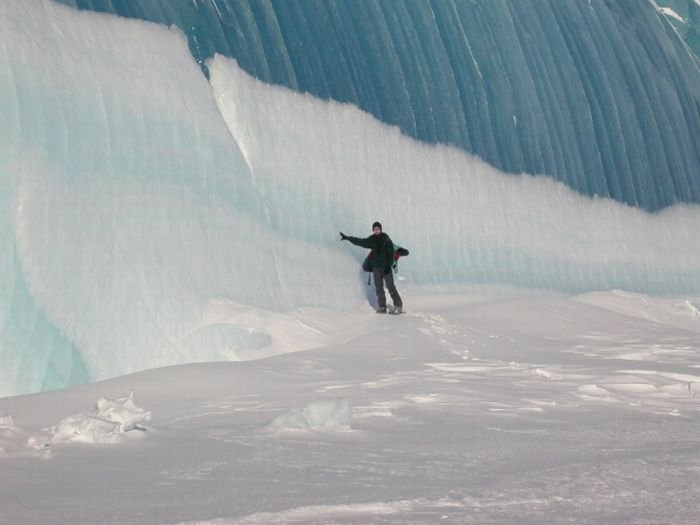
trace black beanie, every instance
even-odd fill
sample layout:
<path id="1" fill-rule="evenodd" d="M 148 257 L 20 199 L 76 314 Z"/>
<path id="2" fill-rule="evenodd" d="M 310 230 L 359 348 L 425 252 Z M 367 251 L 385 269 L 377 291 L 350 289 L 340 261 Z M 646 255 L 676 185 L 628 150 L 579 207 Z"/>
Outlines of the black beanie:
<path id="1" fill-rule="evenodd" d="M 381 230 L 383 230 L 380 222 L 377 221 L 373 223 L 372 228 L 373 230 L 378 227 Z"/>

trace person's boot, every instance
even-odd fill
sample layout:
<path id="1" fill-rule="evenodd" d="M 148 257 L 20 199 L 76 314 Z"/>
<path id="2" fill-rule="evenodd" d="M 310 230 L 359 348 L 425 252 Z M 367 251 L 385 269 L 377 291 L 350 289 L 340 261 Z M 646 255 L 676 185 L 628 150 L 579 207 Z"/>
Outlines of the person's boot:
<path id="1" fill-rule="evenodd" d="M 402 314 L 403 312 L 402 306 L 395 306 L 392 313 L 397 314 Z"/>
<path id="2" fill-rule="evenodd" d="M 381 314 L 386 314 L 387 312 L 387 308 L 385 307 L 381 307 L 376 310 L 376 313 Z"/>

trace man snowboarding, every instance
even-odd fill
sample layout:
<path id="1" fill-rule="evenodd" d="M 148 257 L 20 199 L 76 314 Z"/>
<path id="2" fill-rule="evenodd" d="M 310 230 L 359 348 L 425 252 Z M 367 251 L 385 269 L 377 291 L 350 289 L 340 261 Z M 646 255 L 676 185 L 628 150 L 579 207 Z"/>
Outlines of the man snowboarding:
<path id="1" fill-rule="evenodd" d="M 394 282 L 392 267 L 394 260 L 394 244 L 388 235 L 382 231 L 382 225 L 376 221 L 372 226 L 373 234 L 366 238 L 359 238 L 346 235 L 340 231 L 341 241 L 347 240 L 355 245 L 370 249 L 369 262 L 373 275 L 378 301 L 377 313 L 387 313 L 387 305 L 384 287 L 385 281 L 394 305 L 393 313 L 399 314 L 403 312 L 402 308 L 403 304 Z"/>

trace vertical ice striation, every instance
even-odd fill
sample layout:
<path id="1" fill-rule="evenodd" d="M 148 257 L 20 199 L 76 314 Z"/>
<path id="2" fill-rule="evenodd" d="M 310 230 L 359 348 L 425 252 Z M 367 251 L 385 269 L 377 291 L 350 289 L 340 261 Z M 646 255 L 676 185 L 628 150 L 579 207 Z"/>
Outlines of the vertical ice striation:
<path id="1" fill-rule="evenodd" d="M 405 134 L 427 142 L 456 145 L 506 172 L 546 174 L 585 194 L 604 196 L 653 211 L 678 202 L 700 202 L 700 64 L 653 2 L 596 0 L 431 0 L 403 2 L 388 0 L 308 0 L 300 3 L 283 0 L 123 0 L 61 0 L 71 5 L 176 25 L 188 35 L 190 49 L 200 63 L 217 52 L 236 59 L 243 69 L 260 79 L 321 97 L 355 104 L 386 123 L 397 125 Z M 697 12 L 694 0 L 688 8 Z"/>
<path id="2" fill-rule="evenodd" d="M 678 205 L 654 214 L 607 199 L 585 197 L 546 177 L 507 175 L 457 148 L 424 144 L 411 139 L 348 104 L 320 100 L 279 87 L 268 86 L 249 76 L 234 62 L 219 55 L 208 63 L 214 94 L 234 138 L 245 153 L 261 194 L 270 207 L 270 226 L 286 237 L 321 243 L 328 225 L 346 225 L 351 217 L 353 229 L 368 229 L 367 218 L 378 215 L 393 236 L 414 250 L 405 271 L 414 283 L 495 282 L 576 292 L 594 289 L 622 288 L 662 293 L 700 291 L 700 241 L 694 231 L 700 222 L 700 205 Z"/>

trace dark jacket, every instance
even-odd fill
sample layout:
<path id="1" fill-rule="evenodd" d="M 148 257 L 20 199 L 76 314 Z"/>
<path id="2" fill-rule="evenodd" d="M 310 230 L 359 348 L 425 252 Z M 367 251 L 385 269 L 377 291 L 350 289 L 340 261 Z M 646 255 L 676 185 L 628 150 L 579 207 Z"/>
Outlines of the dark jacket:
<path id="1" fill-rule="evenodd" d="M 371 268 L 383 268 L 386 272 L 390 271 L 394 260 L 394 246 L 392 241 L 386 233 L 382 233 L 379 235 L 372 235 L 366 238 L 360 238 L 347 236 L 348 241 L 355 245 L 370 249 L 371 252 L 369 261 Z"/>

